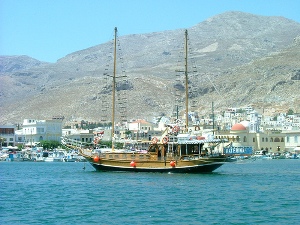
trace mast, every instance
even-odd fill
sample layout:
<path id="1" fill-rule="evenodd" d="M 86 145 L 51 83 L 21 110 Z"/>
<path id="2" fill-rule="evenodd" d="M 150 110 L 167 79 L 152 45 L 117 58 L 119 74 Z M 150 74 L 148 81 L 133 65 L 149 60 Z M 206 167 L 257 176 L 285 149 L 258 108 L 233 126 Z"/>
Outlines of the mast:
<path id="1" fill-rule="evenodd" d="M 215 126 L 215 122 L 214 109 L 214 102 L 212 102 L 212 113 L 213 127 L 213 134 L 214 136 Z"/>
<path id="2" fill-rule="evenodd" d="M 112 142 L 112 151 L 114 151 L 114 143 L 115 139 L 114 135 L 115 131 L 114 124 L 115 126 L 115 97 L 116 79 L 116 56 L 117 34 L 117 27 L 115 27 L 114 32 L 114 61 L 113 76 L 112 93 L 112 130 L 111 134 Z"/>
<path id="3" fill-rule="evenodd" d="M 186 118 L 185 118 L 186 120 L 185 131 L 188 132 L 188 70 L 187 72 L 188 64 L 188 58 L 187 60 L 188 54 L 188 48 L 187 50 L 188 45 L 187 41 L 188 37 L 187 38 L 188 34 L 188 32 L 189 31 L 185 30 L 185 85 L 186 95 L 185 106 L 186 110 L 185 108 Z"/>

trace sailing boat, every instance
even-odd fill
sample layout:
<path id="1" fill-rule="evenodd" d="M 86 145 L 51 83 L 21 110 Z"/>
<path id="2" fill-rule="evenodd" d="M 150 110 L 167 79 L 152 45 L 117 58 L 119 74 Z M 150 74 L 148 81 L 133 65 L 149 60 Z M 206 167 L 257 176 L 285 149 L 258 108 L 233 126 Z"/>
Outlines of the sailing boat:
<path id="1" fill-rule="evenodd" d="M 185 106 L 186 116 L 184 129 L 181 129 L 179 124 L 168 126 L 162 137 L 159 139 L 155 137 L 150 141 L 144 144 L 148 145 L 148 150 L 144 152 L 139 152 L 128 149 L 116 150 L 113 143 L 112 148 L 108 150 L 102 149 L 96 149 L 92 150 L 81 148 L 79 153 L 98 171 L 121 171 L 144 172 L 189 173 L 197 173 L 212 172 L 226 162 L 226 156 L 220 152 L 216 153 L 214 150 L 216 146 L 222 147 L 221 145 L 228 141 L 214 138 L 204 139 L 192 134 L 188 131 L 188 89 L 187 52 L 187 37 L 188 33 L 186 29 L 185 34 L 185 87 Z M 115 100 L 116 70 L 116 50 L 114 51 L 114 62 L 113 87 L 112 98 L 113 102 L 112 111 L 112 139 L 114 143 L 114 128 Z M 116 49 L 116 40 L 117 28 L 115 28 L 115 49 Z"/>

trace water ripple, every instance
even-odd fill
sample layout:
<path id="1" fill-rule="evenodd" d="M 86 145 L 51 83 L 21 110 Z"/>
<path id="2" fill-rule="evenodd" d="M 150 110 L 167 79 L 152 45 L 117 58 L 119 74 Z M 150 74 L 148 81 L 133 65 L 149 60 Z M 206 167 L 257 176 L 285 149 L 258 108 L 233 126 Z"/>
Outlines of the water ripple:
<path id="1" fill-rule="evenodd" d="M 268 160 L 242 164 L 227 164 L 219 168 L 215 173 L 207 174 L 167 174 L 145 173 L 125 173 L 95 172 L 92 167 L 85 165 L 85 171 L 82 163 L 60 163 L 0 162 L 1 196 L 0 203 L 0 224 L 156 224 L 294 224 L 298 222 L 300 179 L 300 160 Z"/>

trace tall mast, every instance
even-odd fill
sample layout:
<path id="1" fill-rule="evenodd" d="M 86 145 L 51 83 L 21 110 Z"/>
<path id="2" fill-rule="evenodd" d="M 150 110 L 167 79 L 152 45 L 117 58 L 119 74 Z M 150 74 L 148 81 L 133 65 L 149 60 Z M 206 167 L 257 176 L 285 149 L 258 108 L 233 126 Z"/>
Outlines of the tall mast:
<path id="1" fill-rule="evenodd" d="M 214 134 L 215 126 L 215 122 L 214 109 L 214 102 L 212 102 L 212 113 L 213 127 L 213 136 Z"/>
<path id="2" fill-rule="evenodd" d="M 185 30 L 185 89 L 186 93 L 185 108 L 186 117 L 185 121 L 186 120 L 185 130 L 187 133 L 188 129 L 188 70 L 187 72 L 188 64 L 188 48 L 187 50 L 188 45 L 187 41 L 188 37 L 187 38 L 188 34 L 188 32 L 189 31 Z"/>
<path id="3" fill-rule="evenodd" d="M 114 31 L 114 61 L 113 76 L 112 93 L 112 134 L 111 132 L 112 138 L 112 151 L 114 151 L 114 139 L 115 127 L 114 129 L 115 123 L 115 97 L 116 79 L 116 57 L 117 49 L 116 51 L 117 39 L 117 27 L 115 27 Z"/>

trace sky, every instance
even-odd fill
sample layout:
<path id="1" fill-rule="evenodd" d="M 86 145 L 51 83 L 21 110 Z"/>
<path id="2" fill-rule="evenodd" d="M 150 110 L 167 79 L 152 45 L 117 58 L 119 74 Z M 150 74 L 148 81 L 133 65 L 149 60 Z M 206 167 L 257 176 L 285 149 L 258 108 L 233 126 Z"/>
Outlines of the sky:
<path id="1" fill-rule="evenodd" d="M 300 23 L 300 0 L 0 0 L 0 55 L 26 55 L 39 60 L 47 62 L 54 62 L 70 53 L 84 49 L 107 42 L 113 38 L 114 27 L 118 27 L 118 36 L 134 34 L 157 32 L 191 27 L 209 18 L 227 11 L 240 11 L 265 16 L 281 16 L 295 21 Z"/>

